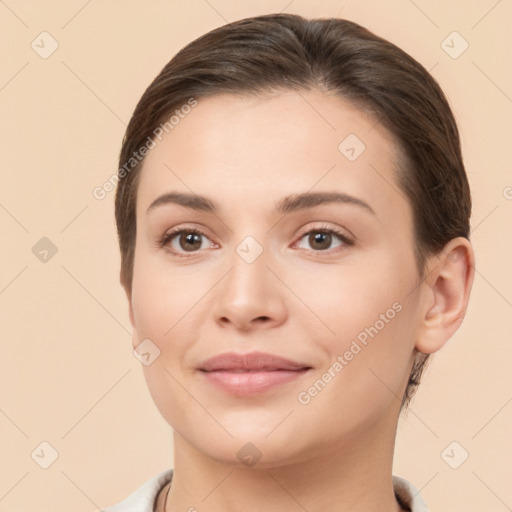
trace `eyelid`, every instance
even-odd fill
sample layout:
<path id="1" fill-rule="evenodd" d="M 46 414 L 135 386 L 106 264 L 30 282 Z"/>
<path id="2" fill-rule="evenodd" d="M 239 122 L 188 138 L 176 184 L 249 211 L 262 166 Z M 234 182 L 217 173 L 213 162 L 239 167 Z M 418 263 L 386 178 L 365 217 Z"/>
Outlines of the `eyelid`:
<path id="1" fill-rule="evenodd" d="M 320 231 L 331 231 L 355 243 L 357 241 L 357 237 L 353 233 L 353 232 L 344 226 L 342 227 L 335 225 L 331 225 L 327 224 L 327 221 L 317 221 L 321 225 L 317 225 L 309 226 L 313 223 L 308 223 L 304 229 L 299 231 L 299 233 L 305 234 L 311 231 L 317 230 Z"/>

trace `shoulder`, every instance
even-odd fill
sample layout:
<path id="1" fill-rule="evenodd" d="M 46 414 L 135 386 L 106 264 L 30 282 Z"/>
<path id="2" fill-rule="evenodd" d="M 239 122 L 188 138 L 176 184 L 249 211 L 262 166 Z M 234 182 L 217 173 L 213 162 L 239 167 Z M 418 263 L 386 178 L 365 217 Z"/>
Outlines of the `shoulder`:
<path id="1" fill-rule="evenodd" d="M 172 480 L 173 469 L 161 472 L 147 481 L 121 502 L 110 506 L 104 509 L 104 512 L 153 512 L 155 503 L 158 497 L 160 490 L 168 483 Z"/>
<path id="2" fill-rule="evenodd" d="M 428 512 L 427 507 L 417 488 L 409 481 L 401 477 L 393 475 L 393 486 L 396 497 L 401 503 L 409 508 L 411 512 Z"/>

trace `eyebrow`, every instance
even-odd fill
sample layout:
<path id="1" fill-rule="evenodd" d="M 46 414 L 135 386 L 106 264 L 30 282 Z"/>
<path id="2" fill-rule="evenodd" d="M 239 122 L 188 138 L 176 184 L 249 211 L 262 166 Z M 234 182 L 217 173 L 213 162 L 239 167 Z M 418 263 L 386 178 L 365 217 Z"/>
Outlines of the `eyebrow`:
<path id="1" fill-rule="evenodd" d="M 344 193 L 336 192 L 306 192 L 285 197 L 276 204 L 275 213 L 285 214 L 325 204 L 334 203 L 348 204 L 358 206 L 363 208 L 375 215 L 374 211 L 368 203 L 356 197 Z M 201 195 L 177 192 L 171 192 L 160 196 L 151 203 L 147 210 L 148 213 L 158 207 L 169 204 L 177 204 L 190 209 L 210 213 L 217 213 L 217 208 L 214 202 L 207 198 Z"/>

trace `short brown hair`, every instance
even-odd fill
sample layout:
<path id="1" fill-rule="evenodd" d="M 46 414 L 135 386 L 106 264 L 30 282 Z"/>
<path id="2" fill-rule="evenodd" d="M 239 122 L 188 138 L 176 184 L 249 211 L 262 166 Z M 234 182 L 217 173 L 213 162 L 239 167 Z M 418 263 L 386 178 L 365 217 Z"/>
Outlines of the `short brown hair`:
<path id="1" fill-rule="evenodd" d="M 334 93 L 373 113 L 397 139 L 403 163 L 398 170 L 398 184 L 412 207 L 416 257 L 420 278 L 424 277 L 426 256 L 438 253 L 452 238 L 463 237 L 469 239 L 471 204 L 470 190 L 463 162 L 457 125 L 446 98 L 436 81 L 421 64 L 395 45 L 353 22 L 341 19 L 309 19 L 289 14 L 271 14 L 236 21 L 206 33 L 180 50 L 149 85 L 137 105 L 127 128 L 120 154 L 115 210 L 121 257 L 121 282 L 130 295 L 131 291 L 136 237 L 136 206 L 138 178 L 143 160 L 135 161 L 127 171 L 127 164 L 170 114 L 193 98 L 200 99 L 224 93 L 239 95 L 255 95 L 284 90 L 308 90 L 313 88 Z M 418 352 L 401 406 L 409 402 L 418 384 L 428 356 Z"/>

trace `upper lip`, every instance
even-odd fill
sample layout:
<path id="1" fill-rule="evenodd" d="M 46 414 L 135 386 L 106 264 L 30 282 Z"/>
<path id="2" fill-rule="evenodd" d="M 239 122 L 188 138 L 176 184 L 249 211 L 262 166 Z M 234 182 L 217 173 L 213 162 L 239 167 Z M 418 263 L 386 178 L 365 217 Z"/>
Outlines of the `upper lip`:
<path id="1" fill-rule="evenodd" d="M 283 358 L 272 354 L 257 352 L 242 354 L 232 352 L 220 354 L 207 360 L 200 365 L 199 369 L 206 372 L 224 370 L 239 371 L 244 370 L 248 371 L 253 370 L 267 371 L 286 370 L 299 370 L 312 368 L 308 365 Z"/>

